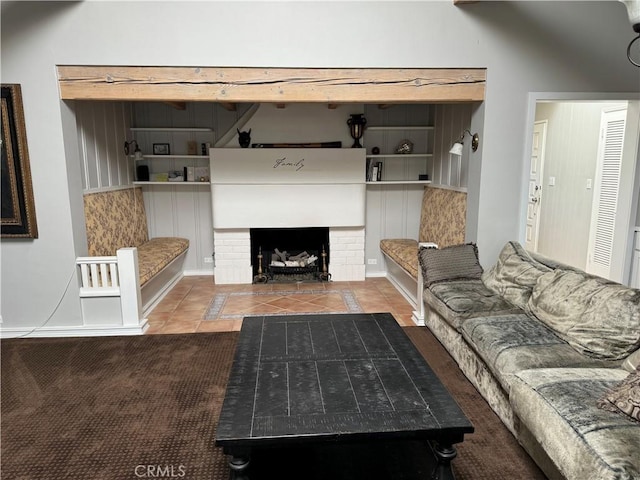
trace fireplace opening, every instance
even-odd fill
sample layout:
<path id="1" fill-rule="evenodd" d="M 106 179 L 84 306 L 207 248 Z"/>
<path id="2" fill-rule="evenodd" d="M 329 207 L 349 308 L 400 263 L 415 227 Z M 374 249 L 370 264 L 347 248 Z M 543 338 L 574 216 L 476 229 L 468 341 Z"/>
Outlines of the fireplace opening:
<path id="1" fill-rule="evenodd" d="M 254 283 L 270 281 L 279 282 L 292 282 L 329 280 L 328 268 L 329 264 L 329 227 L 308 227 L 306 228 L 258 228 L 250 229 L 250 236 L 251 254 Z M 261 261 L 258 255 L 262 255 Z"/>

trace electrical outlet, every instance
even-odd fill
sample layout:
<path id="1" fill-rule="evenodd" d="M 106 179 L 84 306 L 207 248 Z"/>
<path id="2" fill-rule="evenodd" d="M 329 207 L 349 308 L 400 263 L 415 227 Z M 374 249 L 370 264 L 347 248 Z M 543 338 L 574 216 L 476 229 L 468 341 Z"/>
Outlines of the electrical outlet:
<path id="1" fill-rule="evenodd" d="M 367 262 L 369 265 L 377 265 L 377 259 L 373 258 L 375 259 L 368 259 Z"/>
<path id="2" fill-rule="evenodd" d="M 213 263 L 213 258 L 211 257 L 204 257 L 204 263 Z"/>

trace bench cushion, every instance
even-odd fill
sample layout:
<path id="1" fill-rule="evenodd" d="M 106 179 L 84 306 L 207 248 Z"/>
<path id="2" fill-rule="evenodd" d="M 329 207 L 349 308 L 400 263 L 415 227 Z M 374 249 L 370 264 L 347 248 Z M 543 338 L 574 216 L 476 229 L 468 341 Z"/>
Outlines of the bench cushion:
<path id="1" fill-rule="evenodd" d="M 189 245 L 189 239 L 173 237 L 159 237 L 152 239 L 138 247 L 138 255 L 139 277 L 141 287 L 155 275 L 187 249 Z"/>
<path id="2" fill-rule="evenodd" d="M 441 248 L 464 243 L 465 236 L 467 193 L 433 186 L 425 186 L 422 202 L 419 236 L 419 242 L 434 242 Z"/>
<path id="3" fill-rule="evenodd" d="M 146 217 L 142 192 L 140 188 L 128 188 L 92 193 L 88 193 L 83 196 L 88 252 L 88 256 L 110 256 L 115 255 L 118 249 L 126 247 L 136 247 L 148 241 L 148 233 Z"/>
<path id="4" fill-rule="evenodd" d="M 510 398 L 514 411 L 535 437 L 566 478 L 571 479 L 628 480 L 640 478 L 640 425 L 620 415 L 597 407 L 597 400 L 624 378 L 627 372 L 619 369 L 577 368 L 555 368 L 547 369 L 527 370 L 516 374 L 511 387 Z"/>
<path id="5" fill-rule="evenodd" d="M 408 239 L 384 239 L 380 241 L 380 247 L 383 253 L 393 260 L 405 270 L 414 278 L 418 279 L 418 243 L 416 240 Z"/>

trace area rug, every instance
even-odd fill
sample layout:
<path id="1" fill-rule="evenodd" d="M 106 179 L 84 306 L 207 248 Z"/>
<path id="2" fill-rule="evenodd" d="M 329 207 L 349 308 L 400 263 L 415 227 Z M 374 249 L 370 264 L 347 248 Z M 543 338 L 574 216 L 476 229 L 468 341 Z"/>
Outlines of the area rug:
<path id="1" fill-rule="evenodd" d="M 230 319 L 237 319 L 252 315 L 267 315 L 320 314 L 355 313 L 362 313 L 363 311 L 352 291 L 348 289 L 326 290 L 318 289 L 316 290 L 290 290 L 271 292 L 243 292 L 219 293 L 215 295 L 203 317 L 203 320 Z"/>
<path id="2" fill-rule="evenodd" d="M 238 334 L 234 332 L 120 337 L 3 340 L 0 345 L 2 367 L 1 463 L 2 478 L 21 479 L 89 479 L 183 478 L 191 480 L 229 480 L 227 457 L 214 444 L 216 425 L 224 394 Z M 458 480 L 540 479 L 544 477 L 441 346 L 426 328 L 411 327 L 404 329 L 474 424 L 475 432 L 458 445 L 458 456 L 452 464 Z M 414 478 L 409 476 L 394 476 L 393 480 Z"/>

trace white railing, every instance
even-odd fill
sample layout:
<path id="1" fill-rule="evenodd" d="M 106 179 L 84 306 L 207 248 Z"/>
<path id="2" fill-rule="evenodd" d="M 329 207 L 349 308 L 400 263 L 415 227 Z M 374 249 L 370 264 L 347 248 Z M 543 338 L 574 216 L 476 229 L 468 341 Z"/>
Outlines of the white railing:
<path id="1" fill-rule="evenodd" d="M 107 257 L 77 257 L 76 262 L 80 268 L 81 280 L 80 297 L 105 296 L 119 296 L 120 292 L 118 272 L 118 261 L 117 256 L 109 256 Z"/>
<path id="2" fill-rule="evenodd" d="M 121 324 L 125 326 L 132 326 L 139 325 L 142 320 L 141 289 L 139 283 L 139 277 L 137 247 L 119 249 L 115 256 L 93 257 L 77 257 L 76 263 L 80 269 L 81 286 L 80 295 L 82 302 L 90 303 L 95 299 L 110 297 L 120 297 L 119 313 Z M 83 308 L 84 316 L 94 316 L 92 312 L 99 312 L 95 315 L 104 318 L 104 313 L 98 308 L 92 308 L 87 305 L 88 308 Z M 84 318 L 85 322 L 91 322 L 91 318 Z"/>

